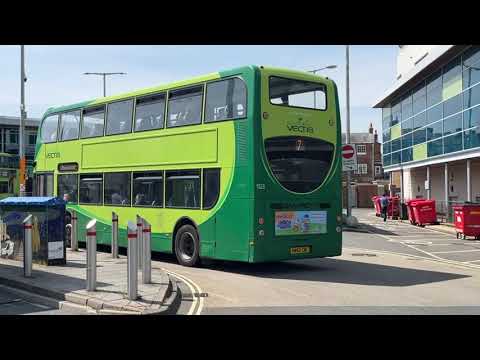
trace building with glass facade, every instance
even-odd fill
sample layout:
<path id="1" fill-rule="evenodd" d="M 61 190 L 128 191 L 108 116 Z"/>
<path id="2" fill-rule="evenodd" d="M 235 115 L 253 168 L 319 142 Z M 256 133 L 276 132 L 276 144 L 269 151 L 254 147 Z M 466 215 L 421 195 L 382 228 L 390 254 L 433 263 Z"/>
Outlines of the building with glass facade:
<path id="1" fill-rule="evenodd" d="M 383 127 L 382 142 L 384 172 L 400 172 L 401 187 L 404 200 L 421 197 L 433 198 L 437 200 L 437 210 L 448 215 L 452 203 L 461 203 L 467 201 L 480 201 L 480 46 L 436 45 L 400 45 L 397 63 L 397 81 L 373 107 L 382 109 Z"/>

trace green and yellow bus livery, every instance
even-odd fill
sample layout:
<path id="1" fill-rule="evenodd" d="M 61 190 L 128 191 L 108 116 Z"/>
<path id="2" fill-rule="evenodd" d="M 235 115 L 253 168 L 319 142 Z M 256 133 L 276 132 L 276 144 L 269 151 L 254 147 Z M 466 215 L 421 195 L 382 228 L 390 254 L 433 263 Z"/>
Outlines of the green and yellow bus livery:
<path id="1" fill-rule="evenodd" d="M 50 109 L 44 115 L 37 139 L 35 163 L 35 191 L 38 196 L 56 195 L 68 200 L 68 209 L 76 211 L 78 216 L 78 239 L 85 240 L 85 225 L 92 218 L 97 218 L 97 242 L 109 245 L 111 241 L 111 216 L 113 211 L 119 215 L 119 246 L 126 247 L 126 224 L 140 214 L 152 224 L 152 251 L 174 253 L 181 264 L 194 267 L 203 258 L 256 262 L 286 260 L 340 255 L 342 243 L 341 224 L 341 132 L 337 90 L 334 81 L 310 73 L 267 67 L 247 66 L 165 85 Z"/>

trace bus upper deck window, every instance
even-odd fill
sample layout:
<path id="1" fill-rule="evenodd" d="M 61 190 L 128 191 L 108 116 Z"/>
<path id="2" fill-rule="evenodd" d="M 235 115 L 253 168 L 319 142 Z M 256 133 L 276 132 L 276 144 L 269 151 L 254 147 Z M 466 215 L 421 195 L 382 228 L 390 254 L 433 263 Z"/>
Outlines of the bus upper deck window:
<path id="1" fill-rule="evenodd" d="M 273 76 L 269 78 L 269 92 L 270 102 L 275 105 L 321 110 L 326 110 L 327 104 L 327 97 L 325 85 L 320 83 L 294 79 L 290 79 Z"/>
<path id="2" fill-rule="evenodd" d="M 246 87 L 243 81 L 238 78 L 225 79 L 227 80 L 218 81 L 207 84 L 206 103 L 205 122 L 212 122 L 238 118 L 246 116 L 246 98 L 247 96 Z"/>

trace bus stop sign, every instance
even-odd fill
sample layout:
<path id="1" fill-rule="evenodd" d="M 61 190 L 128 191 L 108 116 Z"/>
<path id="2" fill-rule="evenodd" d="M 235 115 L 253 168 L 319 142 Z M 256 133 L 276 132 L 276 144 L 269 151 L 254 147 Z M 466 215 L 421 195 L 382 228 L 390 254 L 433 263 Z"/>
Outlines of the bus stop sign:
<path id="1" fill-rule="evenodd" d="M 347 144 L 342 146 L 342 162 L 343 166 L 342 170 L 345 171 L 353 171 L 357 169 L 356 153 L 355 146 L 353 145 Z"/>

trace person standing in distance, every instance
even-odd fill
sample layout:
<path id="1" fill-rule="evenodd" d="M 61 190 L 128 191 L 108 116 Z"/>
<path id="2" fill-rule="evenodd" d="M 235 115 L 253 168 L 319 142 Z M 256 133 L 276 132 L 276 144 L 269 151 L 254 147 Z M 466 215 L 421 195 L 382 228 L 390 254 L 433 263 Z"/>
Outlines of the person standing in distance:
<path id="1" fill-rule="evenodd" d="M 384 222 L 386 222 L 387 216 L 388 204 L 389 200 L 388 199 L 388 194 L 386 191 L 383 196 L 380 199 L 381 211 L 383 218 Z"/>

